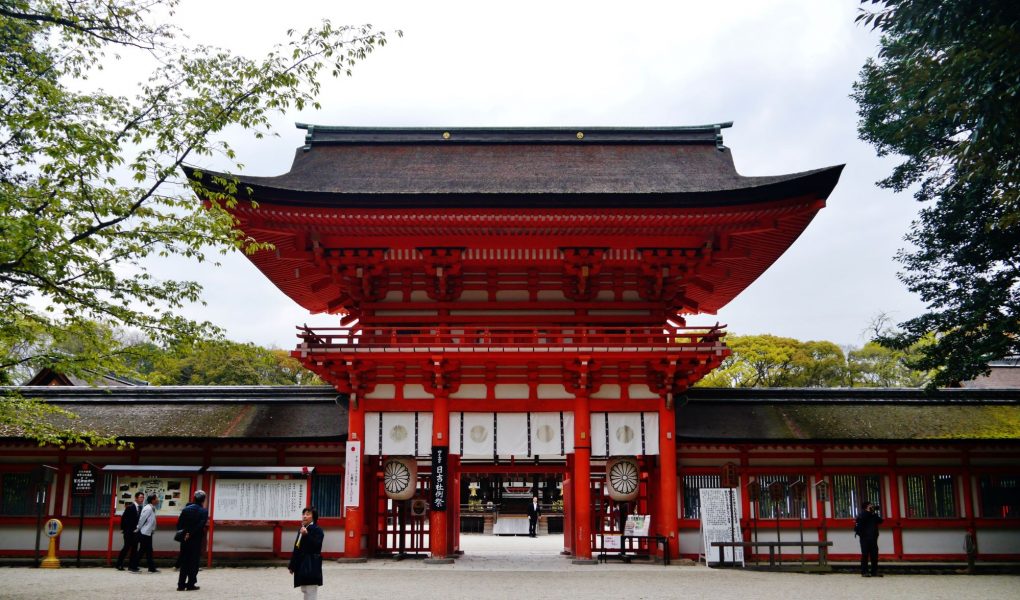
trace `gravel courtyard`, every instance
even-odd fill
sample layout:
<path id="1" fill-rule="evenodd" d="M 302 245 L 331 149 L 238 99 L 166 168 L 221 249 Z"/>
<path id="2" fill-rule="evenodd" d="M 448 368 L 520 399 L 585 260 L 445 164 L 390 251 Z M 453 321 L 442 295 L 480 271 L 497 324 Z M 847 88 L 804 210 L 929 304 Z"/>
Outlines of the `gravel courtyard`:
<path id="1" fill-rule="evenodd" d="M 576 598 L 684 599 L 817 598 L 858 600 L 862 598 L 945 600 L 1020 598 L 1020 577 L 1007 575 L 889 575 L 877 580 L 846 574 L 816 575 L 711 569 L 703 566 L 660 566 L 645 564 L 572 565 L 569 559 L 558 555 L 555 539 L 464 537 L 466 555 L 451 565 L 426 565 L 418 560 L 373 560 L 363 564 L 338 564 L 331 561 L 324 565 L 325 586 L 320 588 L 319 599 L 420 599 L 477 600 L 485 598 L 524 600 Z M 0 568 L 0 599 L 72 598 L 76 600 L 145 599 L 175 594 L 177 573 L 168 567 L 156 574 L 119 572 L 109 568 L 64 568 L 54 570 L 23 568 Z M 255 599 L 300 598 L 300 592 L 292 588 L 289 574 L 284 567 L 206 568 L 199 573 L 200 590 L 187 597 Z"/>

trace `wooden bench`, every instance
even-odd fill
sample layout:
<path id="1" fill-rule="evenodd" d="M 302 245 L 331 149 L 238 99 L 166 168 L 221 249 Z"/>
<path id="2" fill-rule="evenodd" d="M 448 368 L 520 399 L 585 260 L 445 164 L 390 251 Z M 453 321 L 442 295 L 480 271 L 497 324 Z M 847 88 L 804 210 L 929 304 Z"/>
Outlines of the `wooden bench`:
<path id="1" fill-rule="evenodd" d="M 833 545 L 833 541 L 762 541 L 752 542 L 742 541 L 724 542 L 711 542 L 712 547 L 719 548 L 719 564 L 725 564 L 724 555 L 724 549 L 728 547 L 736 548 L 737 547 L 756 549 L 767 546 L 769 550 L 769 567 L 777 567 L 776 556 L 779 555 L 779 566 L 782 566 L 782 548 L 800 547 L 802 560 L 804 555 L 803 548 L 815 548 L 818 552 L 818 566 L 828 567 L 828 548 Z M 780 553 L 776 552 L 776 547 L 780 548 Z"/>

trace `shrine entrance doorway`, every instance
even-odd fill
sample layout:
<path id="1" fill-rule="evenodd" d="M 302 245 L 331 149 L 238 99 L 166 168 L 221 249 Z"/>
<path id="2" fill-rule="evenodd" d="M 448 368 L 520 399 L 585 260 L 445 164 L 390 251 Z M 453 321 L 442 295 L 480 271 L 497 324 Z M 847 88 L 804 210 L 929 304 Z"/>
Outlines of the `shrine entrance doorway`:
<path id="1" fill-rule="evenodd" d="M 536 535 L 563 535 L 565 506 L 563 483 L 566 476 L 566 464 L 562 463 L 521 465 L 485 464 L 469 464 L 461 466 L 459 516 L 455 521 L 459 522 L 459 533 L 468 534 L 523 536 L 529 535 L 529 510 L 533 497 L 538 496 L 540 511 Z"/>

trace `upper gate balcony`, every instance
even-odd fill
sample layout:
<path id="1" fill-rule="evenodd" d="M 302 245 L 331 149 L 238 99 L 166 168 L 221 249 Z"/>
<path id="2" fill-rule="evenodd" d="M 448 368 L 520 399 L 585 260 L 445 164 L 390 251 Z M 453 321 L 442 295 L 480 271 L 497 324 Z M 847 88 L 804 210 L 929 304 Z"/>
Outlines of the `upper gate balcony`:
<path id="1" fill-rule="evenodd" d="M 726 352 L 723 326 L 717 325 L 710 327 L 671 327 L 609 328 L 586 327 L 515 327 L 485 326 L 481 327 L 441 326 L 419 329 L 368 326 L 361 328 L 298 328 L 301 341 L 296 352 L 302 356 L 329 354 L 402 354 L 406 355 L 445 354 L 561 354 L 565 353 L 633 356 L 640 353 L 711 353 L 720 355 Z"/>
<path id="2" fill-rule="evenodd" d="M 383 383 L 432 385 L 437 368 L 455 379 L 457 384 L 507 382 L 521 383 L 562 382 L 572 380 L 581 369 L 590 373 L 590 380 L 598 383 L 639 383 L 667 390 L 689 386 L 720 364 L 730 352 L 725 344 L 723 326 L 683 327 L 658 325 L 628 328 L 583 327 L 439 326 L 416 328 L 369 326 L 350 328 L 299 328 L 300 343 L 292 354 L 308 368 L 341 387 Z"/>

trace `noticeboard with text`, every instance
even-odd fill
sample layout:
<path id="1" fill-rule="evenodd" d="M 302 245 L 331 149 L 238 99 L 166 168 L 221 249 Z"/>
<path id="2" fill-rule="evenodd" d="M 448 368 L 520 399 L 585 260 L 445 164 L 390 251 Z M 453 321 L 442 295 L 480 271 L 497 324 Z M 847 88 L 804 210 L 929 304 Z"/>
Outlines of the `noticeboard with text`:
<path id="1" fill-rule="evenodd" d="M 94 494 L 96 481 L 95 472 L 89 465 L 82 464 L 74 469 L 71 487 L 73 495 L 80 496 L 90 496 Z"/>
<path id="2" fill-rule="evenodd" d="M 447 497 L 448 453 L 448 447 L 434 446 L 432 450 L 431 501 L 431 509 L 437 511 L 445 511 L 447 507 L 446 499 Z"/>

